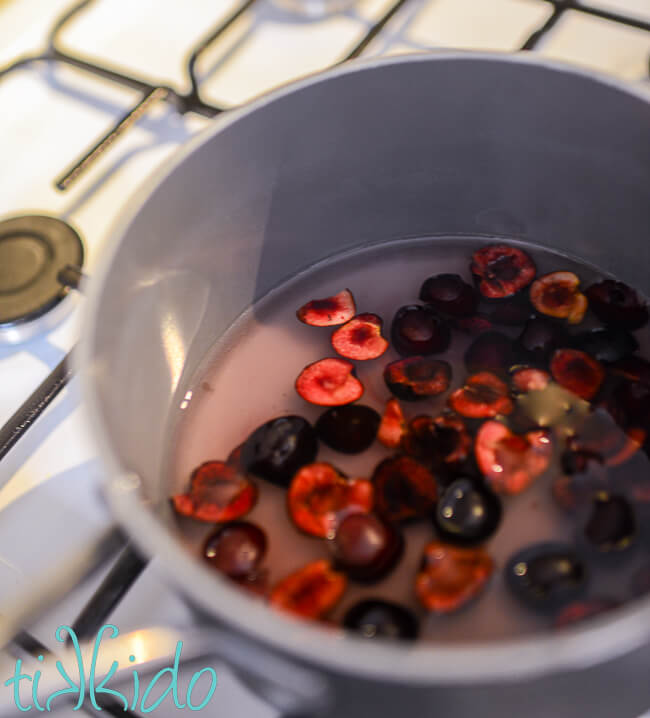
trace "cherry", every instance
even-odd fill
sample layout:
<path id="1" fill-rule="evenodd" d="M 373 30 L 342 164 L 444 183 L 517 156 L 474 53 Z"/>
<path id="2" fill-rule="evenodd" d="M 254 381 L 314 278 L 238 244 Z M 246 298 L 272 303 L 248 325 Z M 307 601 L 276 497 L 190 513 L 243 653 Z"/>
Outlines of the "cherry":
<path id="1" fill-rule="evenodd" d="M 407 401 L 414 401 L 437 395 L 447 390 L 451 380 L 451 366 L 444 360 L 416 356 L 391 362 L 385 368 L 383 376 L 388 389 L 398 398 Z"/>
<path id="2" fill-rule="evenodd" d="M 604 324 L 631 330 L 639 329 L 648 322 L 648 307 L 639 297 L 635 291 L 623 283 L 612 279 L 606 279 L 589 287 L 586 292 L 591 309 Z"/>
<path id="3" fill-rule="evenodd" d="M 518 494 L 524 490 L 548 468 L 553 451 L 549 432 L 543 429 L 528 432 L 524 435 L 513 434 L 508 427 L 497 421 L 491 420 L 485 422 L 478 431 L 475 443 L 475 453 L 478 466 L 492 490 L 501 494 Z"/>
<path id="4" fill-rule="evenodd" d="M 323 406 L 338 406 L 351 403 L 359 399 L 364 391 L 362 383 L 356 378 L 354 365 L 347 360 L 335 358 L 326 358 L 311 364 L 304 368 L 298 377 L 295 384 L 297 393 L 308 402 Z"/>
<path id="5" fill-rule="evenodd" d="M 598 361 L 603 362 L 616 362 L 634 353 L 640 347 L 634 336 L 624 329 L 611 327 L 609 328 L 592 330 L 574 335 L 572 339 L 572 346 L 588 354 Z"/>
<path id="6" fill-rule="evenodd" d="M 514 349 L 522 361 L 543 365 L 547 362 L 554 350 L 559 347 L 567 344 L 567 336 L 565 330 L 557 323 L 542 317 L 534 317 L 529 319 L 518 338 Z"/>
<path id="7" fill-rule="evenodd" d="M 433 515 L 435 528 L 442 539 L 451 543 L 469 545 L 483 542 L 495 532 L 500 522 L 502 511 L 498 497 L 474 480 L 466 478 L 460 478 L 451 483 L 440 498 Z"/>
<path id="8" fill-rule="evenodd" d="M 210 534 L 204 544 L 203 555 L 206 562 L 219 571 L 234 579 L 245 579 L 256 575 L 266 553 L 267 541 L 264 531 L 256 525 L 246 522 L 235 522 L 219 528 L 214 532 Z"/>
<path id="9" fill-rule="evenodd" d="M 468 418 L 489 418 L 501 414 L 506 415 L 512 412 L 514 405 L 510 398 L 507 385 L 491 372 L 480 372 L 471 376 L 466 380 L 465 385 L 452 393 L 448 400 L 448 404 L 456 413 Z"/>
<path id="10" fill-rule="evenodd" d="M 297 470 L 302 466 L 310 463 L 315 459 L 318 449 L 318 443 L 316 434 L 310 423 L 300 416 L 290 415 L 273 419 L 258 427 L 239 448 L 238 457 L 233 458 L 243 470 L 260 477 L 280 486 L 286 487 Z"/>
<path id="11" fill-rule="evenodd" d="M 528 254 L 521 249 L 502 244 L 487 246 L 475 251 L 472 257 L 471 270 L 478 285 L 479 290 L 483 296 L 492 299 L 499 299 L 512 296 L 526 287 L 533 281 L 536 273 L 535 264 Z"/>
<path id="12" fill-rule="evenodd" d="M 366 599 L 355 604 L 347 611 L 343 619 L 343 626 L 367 639 L 373 639 L 378 638 L 396 640 L 413 640 L 417 638 L 419 631 L 418 621 L 414 614 L 406 608 L 395 603 L 376 599 Z"/>
<path id="13" fill-rule="evenodd" d="M 289 513 L 295 525 L 304 532 L 322 538 L 333 536 L 340 521 L 349 513 L 371 511 L 373 503 L 373 485 L 365 479 L 347 479 L 330 464 L 323 462 L 318 462 L 302 467 L 295 475 L 289 488 L 287 500 Z"/>
<path id="14" fill-rule="evenodd" d="M 196 468 L 191 474 L 189 492 L 171 497 L 176 513 L 201 521 L 210 522 L 227 522 L 239 519 L 250 511 L 256 503 L 258 494 L 256 486 L 249 481 L 235 468 L 222 461 L 208 461 Z"/>
<path id="15" fill-rule="evenodd" d="M 415 589 L 417 597 L 424 608 L 433 613 L 442 614 L 453 613 L 478 596 L 484 589 L 494 569 L 493 561 L 487 552 L 481 548 L 467 548 L 454 546 L 434 540 L 425 547 L 420 570 L 416 578 Z"/>
<path id="16" fill-rule="evenodd" d="M 381 444 L 388 448 L 396 448 L 400 446 L 403 437 L 406 431 L 406 422 L 400 405 L 397 399 L 392 398 L 387 401 L 377 434 L 377 438 Z"/>
<path id="17" fill-rule="evenodd" d="M 605 552 L 622 550 L 630 546 L 634 539 L 637 531 L 637 523 L 634 510 L 629 502 L 622 496 L 614 496 L 604 493 L 600 493 L 593 499 L 592 511 L 583 532 L 590 543 L 600 551 Z"/>
<path id="18" fill-rule="evenodd" d="M 321 441 L 331 448 L 342 453 L 353 454 L 359 453 L 367 449 L 375 440 L 381 419 L 378 413 L 370 407 L 357 404 L 338 407 L 334 407 L 327 410 L 320 416 L 315 425 L 316 432 Z"/>
<path id="19" fill-rule="evenodd" d="M 300 321 L 312 326 L 332 326 L 342 324 L 350 320 L 354 316 L 356 309 L 353 295 L 347 288 L 333 296 L 323 299 L 318 299 L 312 300 L 297 310 L 296 315 Z"/>
<path id="20" fill-rule="evenodd" d="M 317 619 L 323 617 L 333 609 L 344 593 L 347 583 L 345 575 L 334 570 L 328 560 L 317 560 L 301 568 L 278 582 L 272 589 L 269 599 L 271 605 L 276 608 L 306 618 Z"/>
<path id="21" fill-rule="evenodd" d="M 512 375 L 511 379 L 514 390 L 520 393 L 527 393 L 533 391 L 543 391 L 547 386 L 552 377 L 545 371 L 540 369 L 530 368 L 522 368 L 516 370 Z"/>
<path id="22" fill-rule="evenodd" d="M 467 317 L 456 319 L 453 324 L 454 327 L 460 331 L 472 335 L 478 335 L 484 332 L 490 331 L 494 327 L 492 322 L 488 317 L 477 315 L 475 316 Z"/>
<path id="23" fill-rule="evenodd" d="M 424 415 L 418 416 L 411 420 L 407 431 L 402 439 L 402 448 L 404 452 L 431 468 L 442 468 L 446 466 L 456 466 L 466 459 L 472 447 L 472 440 L 463 421 L 458 417 L 446 413 L 435 417 Z"/>
<path id="24" fill-rule="evenodd" d="M 479 335 L 465 352 L 464 359 L 467 370 L 471 373 L 486 371 L 496 373 L 503 373 L 513 364 L 513 343 L 511 338 L 499 332 L 490 331 Z"/>
<path id="25" fill-rule="evenodd" d="M 486 318 L 493 324 L 511 327 L 519 327 L 523 326 L 533 313 L 533 309 L 529 301 L 521 295 L 517 295 L 514 299 L 494 301 L 485 299 L 479 308 L 480 314 Z"/>
<path id="26" fill-rule="evenodd" d="M 346 573 L 349 577 L 361 582 L 368 583 L 380 580 L 392 570 L 401 558 L 404 548 L 404 538 L 396 527 L 385 519 L 371 514 L 349 514 L 340 524 L 330 544 L 336 567 Z"/>
<path id="27" fill-rule="evenodd" d="M 553 480 L 552 489 L 553 498 L 560 508 L 568 512 L 574 512 L 590 504 L 597 494 L 607 489 L 607 482 L 605 470 L 600 456 L 591 452 L 568 450 L 562 454 L 561 464 L 565 474 L 556 476 Z"/>
<path id="28" fill-rule="evenodd" d="M 577 324 L 581 322 L 586 312 L 588 305 L 587 297 L 579 291 L 580 279 L 575 273 L 564 271 L 558 271 L 539 277 L 530 287 L 530 301 L 539 313 L 556 318 L 566 319 L 571 324 Z"/>
<path id="29" fill-rule="evenodd" d="M 505 568 L 505 576 L 506 584 L 515 596 L 531 608 L 541 611 L 555 611 L 579 598 L 584 591 L 588 581 L 588 573 L 585 565 L 571 545 L 554 542 L 530 545 L 511 557 Z"/>
<path id="30" fill-rule="evenodd" d="M 607 598 L 592 598 L 581 601 L 574 602 L 564 607 L 555 618 L 554 626 L 559 629 L 565 628 L 616 608 L 620 605 L 617 601 Z"/>
<path id="31" fill-rule="evenodd" d="M 422 285 L 419 296 L 420 300 L 432 306 L 435 310 L 452 317 L 468 317 L 474 314 L 477 306 L 478 299 L 474 288 L 468 284 L 457 274 L 439 274 L 428 278 Z"/>
<path id="32" fill-rule="evenodd" d="M 412 458 L 405 455 L 386 459 L 379 463 L 372 476 L 372 481 L 375 488 L 375 510 L 390 521 L 397 522 L 427 516 L 435 504 L 437 497 L 437 486 L 435 478 L 427 468 Z"/>
<path id="33" fill-rule="evenodd" d="M 601 364 L 587 354 L 576 349 L 557 349 L 553 355 L 550 366 L 552 375 L 558 384 L 585 400 L 590 400 L 596 395 L 605 377 L 605 371 Z"/>
<path id="34" fill-rule="evenodd" d="M 415 305 L 409 305 L 399 308 L 393 320 L 391 330 L 391 341 L 397 352 L 403 356 L 425 355 L 436 354 L 444 351 L 449 347 L 451 336 L 449 326 L 429 306 Z"/>
<path id="35" fill-rule="evenodd" d="M 358 315 L 334 331 L 331 337 L 332 346 L 339 355 L 353 360 L 369 360 L 374 359 L 384 354 L 389 345 L 387 340 L 381 334 L 383 322 L 380 317 L 374 314 L 367 313 Z"/>

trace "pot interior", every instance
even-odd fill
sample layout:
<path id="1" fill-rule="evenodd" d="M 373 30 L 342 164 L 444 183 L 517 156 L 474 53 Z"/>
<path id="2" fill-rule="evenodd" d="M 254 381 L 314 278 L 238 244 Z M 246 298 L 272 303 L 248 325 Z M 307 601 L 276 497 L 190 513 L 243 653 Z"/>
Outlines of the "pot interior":
<path id="1" fill-rule="evenodd" d="M 83 349 L 87 399 L 113 467 L 140 477 L 141 498 L 154 505 L 164 504 L 170 490 L 165 481 L 170 419 L 206 352 L 240 314 L 269 291 L 307 267 L 337 253 L 375 242 L 434 235 L 487 235 L 517 238 L 575 255 L 602 268 L 647 294 L 649 257 L 650 105 L 641 97 L 589 76 L 508 56 L 440 55 L 353 66 L 285 89 L 223 119 L 185 151 L 132 206 L 115 239 L 115 248 L 95 283 Z M 150 552 L 157 543 L 137 525 L 135 500 L 122 516 Z M 182 582 L 208 579 L 189 561 Z M 222 596 L 233 592 L 209 579 Z"/>

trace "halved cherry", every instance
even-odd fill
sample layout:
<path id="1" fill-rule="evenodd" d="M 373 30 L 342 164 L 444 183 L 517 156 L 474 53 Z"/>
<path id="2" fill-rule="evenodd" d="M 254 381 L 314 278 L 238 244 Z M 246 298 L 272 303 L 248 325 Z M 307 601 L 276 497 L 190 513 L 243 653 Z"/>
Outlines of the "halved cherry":
<path id="1" fill-rule="evenodd" d="M 390 521 L 397 522 L 427 516 L 434 506 L 437 498 L 437 486 L 435 478 L 426 467 L 411 457 L 405 455 L 386 459 L 379 463 L 375 469 L 371 479 L 375 489 L 375 510 Z"/>
<path id="2" fill-rule="evenodd" d="M 605 371 L 601 364 L 584 352 L 573 349 L 557 349 L 553 355 L 550 367 L 552 375 L 556 382 L 581 398 L 588 401 L 596 395 L 605 377 Z"/>
<path id="3" fill-rule="evenodd" d="M 581 322 L 586 312 L 588 305 L 587 297 L 579 291 L 580 280 L 578 276 L 572 272 L 564 271 L 557 271 L 538 278 L 532 285 L 530 289 L 530 300 L 537 311 L 545 315 L 565 319 L 571 324 L 576 324 Z"/>
<path id="4" fill-rule="evenodd" d="M 465 385 L 452 393 L 448 400 L 449 406 L 460 415 L 469 418 L 491 418 L 500 414 L 506 415 L 512 412 L 514 405 L 510 397 L 507 385 L 491 372 L 480 372 L 471 376 L 466 380 Z"/>
<path id="5" fill-rule="evenodd" d="M 346 572 L 348 576 L 358 581 L 366 583 L 378 581 L 387 575 L 396 565 L 402 556 L 404 548 L 404 539 L 399 529 L 385 518 L 370 514 L 350 514 L 342 520 L 330 544 L 336 567 Z"/>
<path id="6" fill-rule="evenodd" d="M 346 358 L 357 360 L 367 360 L 374 359 L 382 355 L 387 350 L 389 343 L 381 334 L 383 322 L 376 314 L 366 313 L 358 315 L 334 331 L 331 337 L 331 343 L 336 352 Z"/>
<path id="7" fill-rule="evenodd" d="M 395 315 L 391 327 L 391 342 L 396 351 L 403 356 L 427 355 L 439 353 L 445 351 L 450 344 L 451 334 L 448 324 L 429 306 L 415 305 L 408 305 L 400 308 Z"/>
<path id="8" fill-rule="evenodd" d="M 245 579 L 257 574 L 267 549 L 267 540 L 264 531 L 254 524 L 242 521 L 228 524 L 219 528 L 208 536 L 204 544 L 203 557 L 212 567 L 234 579 Z"/>
<path id="9" fill-rule="evenodd" d="M 592 310 L 603 323 L 632 330 L 638 329 L 647 323 L 649 314 L 647 305 L 641 300 L 636 292 L 624 283 L 611 279 L 607 279 L 590 286 L 586 292 Z"/>
<path id="10" fill-rule="evenodd" d="M 421 565 L 415 584 L 416 595 L 424 608 L 431 612 L 439 614 L 448 614 L 456 611 L 478 596 L 484 589 L 494 570 L 494 563 L 489 554 L 482 548 L 467 548 L 454 546 L 437 541 L 433 541 L 426 546 Z"/>
<path id="11" fill-rule="evenodd" d="M 387 401 L 377 434 L 377 438 L 381 444 L 389 448 L 398 448 L 406 431 L 406 423 L 402 409 L 397 399 L 392 398 Z"/>
<path id="12" fill-rule="evenodd" d="M 176 513 L 206 522 L 229 522 L 240 518 L 249 512 L 256 503 L 258 492 L 256 486 L 246 479 L 238 470 L 224 462 L 218 461 L 208 461 L 196 468 L 191 474 L 189 492 L 171 497 Z"/>
<path id="13" fill-rule="evenodd" d="M 451 317 L 467 317 L 473 315 L 476 309 L 478 300 L 474 288 L 468 284 L 457 274 L 437 274 L 426 279 L 421 288 L 419 296 L 420 300 L 430 305 L 435 309 Z"/>
<path id="14" fill-rule="evenodd" d="M 471 271 L 478 284 L 479 290 L 483 296 L 492 299 L 499 299 L 512 296 L 526 287 L 532 282 L 536 274 L 536 267 L 530 256 L 521 249 L 502 244 L 496 244 L 484 247 L 474 252 L 472 256 Z"/>
<path id="15" fill-rule="evenodd" d="M 513 342 L 511 338 L 499 332 L 491 331 L 479 335 L 466 350 L 464 357 L 465 364 L 469 373 L 476 373 L 482 371 L 501 373 L 505 372 L 513 362 Z"/>
<path id="16" fill-rule="evenodd" d="M 511 381 L 515 391 L 521 393 L 527 393 L 531 391 L 540 391 L 545 389 L 551 379 L 550 374 L 544 370 L 526 367 L 526 368 L 517 369 L 512 375 Z"/>
<path id="17" fill-rule="evenodd" d="M 269 598 L 270 604 L 274 607 L 301 617 L 315 619 L 322 618 L 333 609 L 344 593 L 347 583 L 345 575 L 334 570 L 328 560 L 318 560 L 308 564 L 280 581 L 273 588 Z"/>
<path id="18" fill-rule="evenodd" d="M 296 390 L 301 397 L 311 403 L 323 406 L 339 406 L 351 403 L 359 399 L 363 395 L 364 387 L 354 374 L 355 368 L 353 364 L 347 360 L 335 358 L 325 358 L 306 366 L 295 381 Z"/>
<path id="19" fill-rule="evenodd" d="M 442 414 L 435 417 L 424 415 L 418 416 L 411 420 L 408 431 L 402 439 L 402 451 L 428 466 L 434 468 L 457 465 L 466 459 L 472 447 L 472 440 L 463 421 L 459 417 L 448 414 Z"/>
<path id="20" fill-rule="evenodd" d="M 581 601 L 577 601 L 566 606 L 562 609 L 555 619 L 554 625 L 557 629 L 565 628 L 616 608 L 620 605 L 617 601 L 607 598 L 592 598 Z"/>
<path id="21" fill-rule="evenodd" d="M 492 420 L 485 422 L 478 431 L 475 444 L 475 452 L 477 463 L 487 482 L 496 493 L 512 495 L 522 492 L 540 475 L 548 468 L 553 450 L 549 432 L 545 430 L 535 430 L 522 435 L 513 434 L 503 423 Z"/>
<path id="22" fill-rule="evenodd" d="M 330 464 L 323 462 L 317 462 L 301 468 L 294 477 L 289 488 L 287 499 L 290 516 L 296 526 L 305 533 L 322 538 L 333 537 L 339 522 L 348 514 L 358 512 L 367 512 L 372 510 L 374 489 L 372 483 L 364 479 L 348 479 L 343 476 Z"/>
<path id="23" fill-rule="evenodd" d="M 414 356 L 389 363 L 385 368 L 383 376 L 386 384 L 390 391 L 398 398 L 407 401 L 413 401 L 440 394 L 448 389 L 451 379 L 451 367 L 447 361 L 418 356 Z"/>
<path id="24" fill-rule="evenodd" d="M 351 319 L 356 312 L 354 298 L 350 290 L 346 289 L 328 298 L 311 300 L 297 310 L 296 314 L 298 319 L 302 322 L 312 326 L 332 326 L 343 324 Z"/>

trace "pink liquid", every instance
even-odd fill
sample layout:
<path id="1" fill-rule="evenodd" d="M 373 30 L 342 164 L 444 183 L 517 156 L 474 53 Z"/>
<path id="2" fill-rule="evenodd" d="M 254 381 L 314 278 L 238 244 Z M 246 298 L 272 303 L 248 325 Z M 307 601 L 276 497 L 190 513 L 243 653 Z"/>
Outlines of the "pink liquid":
<path id="1" fill-rule="evenodd" d="M 323 357 L 336 355 L 328 340 L 333 328 L 314 328 L 299 323 L 294 311 L 309 299 L 329 296 L 348 286 L 354 294 L 358 312 L 373 312 L 384 318 L 384 334 L 388 337 L 391 320 L 399 306 L 415 303 L 423 280 L 436 273 L 457 273 L 470 282 L 469 257 L 483 240 L 458 238 L 421 239 L 372 247 L 322 263 L 275 290 L 240 317 L 216 343 L 195 379 L 187 387 L 193 396 L 178 413 L 178 422 L 174 432 L 169 474 L 170 494 L 186 491 L 191 470 L 210 459 L 222 460 L 258 426 L 279 415 L 298 414 L 313 423 L 325 409 L 307 403 L 295 393 L 294 381 L 304 366 Z M 428 616 L 416 600 L 413 585 L 425 544 L 436 538 L 430 520 L 403 527 L 407 550 L 397 567 L 384 580 L 367 587 L 350 581 L 344 597 L 331 616 L 336 622 L 360 598 L 391 599 L 413 610 L 420 619 L 422 638 L 440 641 L 493 639 L 538 631 L 550 625 L 550 618 L 540 617 L 522 605 L 506 590 L 501 572 L 510 555 L 529 544 L 550 540 L 574 542 L 576 527 L 553 502 L 550 486 L 559 469 L 557 461 L 521 495 L 503 498 L 504 515 L 496 533 L 484 544 L 497 565 L 490 585 L 477 601 L 452 616 Z M 266 530 L 270 545 L 264 565 L 269 569 L 272 584 L 312 560 L 330 557 L 325 540 L 304 536 L 292 525 L 286 510 L 286 490 L 257 479 L 260 495 L 256 508 L 244 518 Z M 450 349 L 442 355 L 454 368 L 450 390 L 440 396 L 413 403 L 401 402 L 408 419 L 420 414 L 436 415 L 444 409 L 448 394 L 462 384 L 467 374 L 461 358 L 473 338 L 454 331 Z M 621 561 L 608 561 L 592 574 L 590 595 L 624 599 L 621 588 L 627 586 L 630 574 L 644 557 L 639 552 Z M 357 363 L 357 375 L 366 388 L 360 402 L 381 412 L 390 394 L 381 376 L 384 366 L 400 356 L 391 348 L 379 359 Z M 340 454 L 321 444 L 317 460 L 330 462 L 350 476 L 370 477 L 378 462 L 392 453 L 376 441 L 369 450 L 354 456 Z M 592 268 L 548 251 L 527 249 L 537 263 L 538 275 L 557 270 L 575 271 L 585 287 L 603 277 Z M 189 550 L 200 554 L 202 542 L 215 526 L 178 518 L 181 535 Z M 641 450 L 626 464 L 627 471 L 648 471 L 648 457 Z M 647 328 L 636 333 L 642 356 L 649 356 L 650 342 Z M 557 401 L 572 404 L 572 396 L 560 390 Z M 522 328 L 497 328 L 516 337 Z M 557 404 L 542 407 L 555 413 L 563 411 Z M 585 321 L 579 330 L 591 328 Z"/>

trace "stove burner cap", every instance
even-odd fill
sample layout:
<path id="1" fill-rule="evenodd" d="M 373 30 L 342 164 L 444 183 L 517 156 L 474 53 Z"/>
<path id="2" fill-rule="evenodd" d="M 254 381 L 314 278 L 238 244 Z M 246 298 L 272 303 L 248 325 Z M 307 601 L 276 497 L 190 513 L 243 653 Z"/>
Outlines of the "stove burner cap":
<path id="1" fill-rule="evenodd" d="M 11 218 L 0 222 L 0 329 L 9 327 L 36 319 L 57 305 L 66 295 L 68 291 L 57 279 L 58 273 L 68 265 L 82 266 L 84 254 L 82 241 L 78 233 L 66 223 L 53 217 L 32 215 Z"/>

